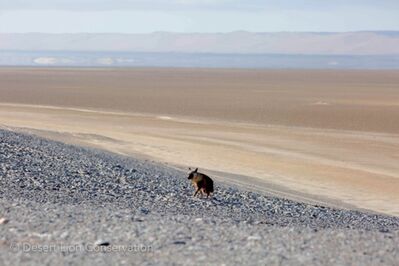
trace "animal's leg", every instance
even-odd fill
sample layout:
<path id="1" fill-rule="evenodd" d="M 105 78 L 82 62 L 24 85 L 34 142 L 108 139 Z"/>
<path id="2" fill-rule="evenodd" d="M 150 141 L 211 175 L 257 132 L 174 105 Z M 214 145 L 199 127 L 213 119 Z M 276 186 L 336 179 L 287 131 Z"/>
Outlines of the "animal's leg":
<path id="1" fill-rule="evenodd" d="M 197 188 L 197 189 L 194 194 L 193 196 L 195 197 L 200 190 L 200 188 Z"/>

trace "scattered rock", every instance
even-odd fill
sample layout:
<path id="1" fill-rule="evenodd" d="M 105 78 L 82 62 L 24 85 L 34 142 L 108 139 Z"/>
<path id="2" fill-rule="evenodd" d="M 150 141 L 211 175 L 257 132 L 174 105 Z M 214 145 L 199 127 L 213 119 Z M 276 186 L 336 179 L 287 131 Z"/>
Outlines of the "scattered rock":
<path id="1" fill-rule="evenodd" d="M 146 208 L 140 208 L 141 213 L 146 214 L 148 214 L 150 211 Z"/>
<path id="2" fill-rule="evenodd" d="M 260 236 L 254 235 L 253 236 L 249 236 L 247 239 L 247 240 L 252 241 L 258 241 L 262 239 Z"/>
<path id="3" fill-rule="evenodd" d="M 110 242 L 108 241 L 101 240 L 97 240 L 95 243 L 96 246 L 110 246 Z"/>
<path id="4" fill-rule="evenodd" d="M 95 234 L 107 240 L 94 241 L 97 246 L 109 246 L 113 240 L 128 245 L 142 244 L 152 246 L 156 252 L 151 256 L 123 256 L 128 264 L 185 264 L 186 254 L 174 252 L 183 249 L 199 255 L 192 257 L 192 264 L 205 264 L 210 262 L 229 265 L 249 261 L 264 265 L 278 265 L 282 263 L 289 265 L 303 264 L 322 265 L 328 264 L 357 265 L 396 265 L 399 258 L 399 218 L 365 213 L 354 210 L 343 210 L 311 205 L 290 200 L 248 192 L 222 184 L 217 184 L 214 198 L 210 200 L 192 198 L 192 188 L 182 172 L 158 164 L 115 155 L 86 148 L 76 147 L 27 135 L 0 130 L 0 169 L 6 169 L 7 174 L 0 173 L 0 213 L 12 217 L 13 226 L 1 226 L 0 245 L 10 240 L 31 238 L 35 241 L 77 243 L 92 243 Z M 66 264 L 83 264 L 88 254 L 76 252 L 65 252 L 64 257 Z M 60 258 L 54 253 L 44 257 L 31 256 L 34 265 L 53 264 Z M 0 256 L 4 265 L 12 265 L 16 260 L 15 254 L 8 255 L 0 248 Z M 40 232 L 58 232 L 50 235 L 42 234 L 37 236 L 29 234 L 33 230 Z M 94 263 L 102 264 L 104 257 L 93 255 Z M 118 257 L 124 253 L 114 252 L 106 255 Z M 126 182 L 120 182 L 120 177 L 126 177 Z M 9 222 L 3 217 L 0 224 Z"/>
<path id="5" fill-rule="evenodd" d="M 64 239 L 68 237 L 69 235 L 68 231 L 64 231 L 66 232 L 61 233 L 60 238 Z"/>
<path id="6" fill-rule="evenodd" d="M 8 223 L 10 221 L 8 219 L 4 218 L 0 218 L 0 225 L 3 225 Z"/>
<path id="7" fill-rule="evenodd" d="M 187 243 L 184 241 L 174 241 L 173 244 L 178 245 L 184 245 Z"/>

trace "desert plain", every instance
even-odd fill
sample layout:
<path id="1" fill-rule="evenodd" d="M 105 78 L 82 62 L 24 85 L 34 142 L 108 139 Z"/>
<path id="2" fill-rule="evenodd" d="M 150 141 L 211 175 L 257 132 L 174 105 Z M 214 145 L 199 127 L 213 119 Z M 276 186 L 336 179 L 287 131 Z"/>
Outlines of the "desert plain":
<path id="1" fill-rule="evenodd" d="M 75 144 L 92 146 L 128 156 L 141 156 L 179 168 L 198 167 L 212 173 L 217 181 L 231 183 L 261 192 L 278 194 L 291 199 L 323 203 L 346 208 L 356 208 L 399 216 L 399 70 L 268 70 L 149 68 L 115 69 L 62 68 L 0 68 L 0 127 L 32 133 L 49 138 Z"/>

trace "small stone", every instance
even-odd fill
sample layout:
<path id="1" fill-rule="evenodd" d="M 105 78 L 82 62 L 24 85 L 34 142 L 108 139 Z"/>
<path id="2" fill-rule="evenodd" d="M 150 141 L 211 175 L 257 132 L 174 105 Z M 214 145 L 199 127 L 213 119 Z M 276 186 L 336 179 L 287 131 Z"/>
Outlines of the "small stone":
<path id="1" fill-rule="evenodd" d="M 144 219 L 143 219 L 139 217 L 136 217 L 132 218 L 132 221 L 135 222 L 144 222 Z"/>
<path id="2" fill-rule="evenodd" d="M 6 224 L 10 221 L 8 219 L 4 218 L 0 218 L 0 225 L 5 224 Z"/>
<path id="3" fill-rule="evenodd" d="M 262 239 L 260 236 L 255 236 L 257 235 L 253 236 L 249 236 L 247 239 L 247 240 L 254 241 L 258 241 Z"/>
<path id="4" fill-rule="evenodd" d="M 63 232 L 60 236 L 60 238 L 64 239 L 68 237 L 69 233 L 67 231 Z"/>
<path id="5" fill-rule="evenodd" d="M 150 211 L 146 208 L 140 208 L 141 213 L 146 214 L 148 214 Z"/>
<path id="6" fill-rule="evenodd" d="M 109 241 L 97 240 L 95 243 L 96 246 L 109 246 L 110 244 L 110 242 Z"/>
<path id="7" fill-rule="evenodd" d="M 174 241 L 173 244 L 178 245 L 184 245 L 187 243 L 184 241 Z"/>

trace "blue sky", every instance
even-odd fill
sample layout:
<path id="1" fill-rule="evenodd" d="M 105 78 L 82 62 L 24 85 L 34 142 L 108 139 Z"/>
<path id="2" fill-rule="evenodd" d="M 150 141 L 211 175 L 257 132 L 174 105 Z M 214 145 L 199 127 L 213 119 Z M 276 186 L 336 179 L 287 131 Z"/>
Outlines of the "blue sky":
<path id="1" fill-rule="evenodd" d="M 399 0 L 262 0 L 113 0 L 0 0 L 0 32 L 41 32 L 52 33 L 95 32 L 140 33 L 159 31 L 184 32 L 227 32 L 241 30 L 261 32 L 292 31 L 347 31 L 370 30 L 399 30 Z"/>

